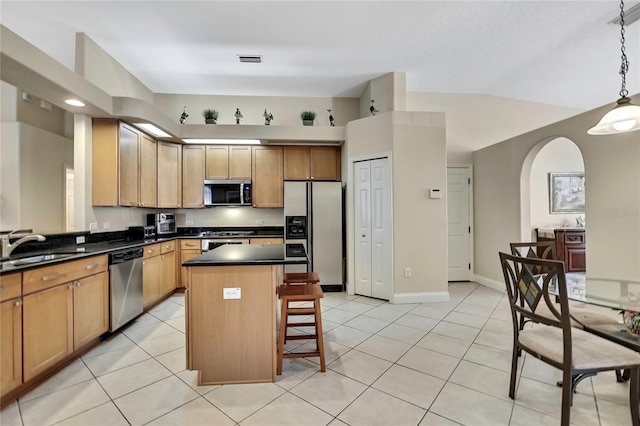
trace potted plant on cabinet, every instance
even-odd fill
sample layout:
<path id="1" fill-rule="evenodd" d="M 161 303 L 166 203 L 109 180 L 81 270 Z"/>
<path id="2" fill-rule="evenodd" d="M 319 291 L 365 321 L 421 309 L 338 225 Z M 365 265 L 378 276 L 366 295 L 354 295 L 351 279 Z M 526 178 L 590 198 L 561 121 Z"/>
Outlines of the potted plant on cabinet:
<path id="1" fill-rule="evenodd" d="M 214 109 L 205 109 L 202 113 L 205 119 L 205 123 L 208 124 L 216 124 L 216 121 L 218 117 L 218 111 Z"/>
<path id="2" fill-rule="evenodd" d="M 304 111 L 300 114 L 304 126 L 313 126 L 314 121 L 316 117 L 316 113 L 313 111 Z"/>

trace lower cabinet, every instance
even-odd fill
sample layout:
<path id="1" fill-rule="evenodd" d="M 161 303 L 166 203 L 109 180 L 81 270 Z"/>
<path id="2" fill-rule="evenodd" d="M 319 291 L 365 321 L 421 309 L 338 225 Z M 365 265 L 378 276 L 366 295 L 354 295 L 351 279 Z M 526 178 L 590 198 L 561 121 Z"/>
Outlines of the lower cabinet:
<path id="1" fill-rule="evenodd" d="M 18 299 L 0 303 L 0 360 L 0 395 L 4 395 L 16 388 L 22 384 L 22 300 Z"/>
<path id="2" fill-rule="evenodd" d="M 75 284 L 73 295 L 73 323 L 74 349 L 80 348 L 107 331 L 109 327 L 109 279 L 107 271 L 102 273 L 78 280 Z"/>
<path id="3" fill-rule="evenodd" d="M 145 249 L 145 257 L 143 261 L 143 304 L 145 308 L 154 303 L 164 296 L 173 292 L 176 287 L 176 266 L 175 245 L 175 241 L 170 241 L 147 246 Z"/>
<path id="4" fill-rule="evenodd" d="M 160 273 L 161 259 L 159 255 L 148 258 L 143 261 L 143 304 L 145 308 L 154 302 L 160 297 L 159 286 Z"/>
<path id="5" fill-rule="evenodd" d="M 167 253 L 160 256 L 161 260 L 159 284 L 159 292 L 161 296 L 163 296 L 171 293 L 175 290 L 176 286 L 176 260 L 175 251 Z"/>
<path id="6" fill-rule="evenodd" d="M 23 298 L 23 342 L 24 346 L 23 369 L 25 382 L 35 377 L 64 359 L 73 352 L 73 299 L 74 283 L 71 282 L 28 295 Z"/>
<path id="7" fill-rule="evenodd" d="M 180 253 L 180 265 L 181 265 L 188 260 L 198 256 L 202 253 L 200 249 L 195 250 L 193 249 L 182 249 Z M 188 289 L 188 275 L 186 267 L 181 266 L 181 277 L 180 286 Z"/>

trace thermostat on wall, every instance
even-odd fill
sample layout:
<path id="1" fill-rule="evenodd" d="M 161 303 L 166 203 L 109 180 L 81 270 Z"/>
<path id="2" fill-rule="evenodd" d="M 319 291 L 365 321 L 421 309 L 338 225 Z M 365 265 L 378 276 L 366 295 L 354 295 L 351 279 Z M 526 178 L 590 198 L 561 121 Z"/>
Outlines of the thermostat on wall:
<path id="1" fill-rule="evenodd" d="M 440 189 L 430 189 L 429 192 L 429 198 L 432 199 L 440 199 L 441 197 L 441 193 Z"/>

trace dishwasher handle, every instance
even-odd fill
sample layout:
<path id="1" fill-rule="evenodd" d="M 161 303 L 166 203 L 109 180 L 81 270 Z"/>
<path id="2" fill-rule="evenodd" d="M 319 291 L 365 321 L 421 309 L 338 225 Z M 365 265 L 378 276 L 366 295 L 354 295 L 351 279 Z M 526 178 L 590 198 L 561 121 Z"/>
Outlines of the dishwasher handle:
<path id="1" fill-rule="evenodd" d="M 109 256 L 109 264 L 113 265 L 114 264 L 118 264 L 126 262 L 134 259 L 143 257 L 144 249 L 142 248 L 133 249 L 111 253 Z"/>

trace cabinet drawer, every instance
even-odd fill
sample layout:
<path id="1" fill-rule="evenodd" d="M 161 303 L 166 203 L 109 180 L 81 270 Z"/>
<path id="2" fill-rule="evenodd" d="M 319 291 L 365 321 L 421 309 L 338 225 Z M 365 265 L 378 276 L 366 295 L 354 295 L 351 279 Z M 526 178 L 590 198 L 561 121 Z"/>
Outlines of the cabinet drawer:
<path id="1" fill-rule="evenodd" d="M 175 241 L 169 241 L 161 243 L 161 254 L 172 252 L 175 250 Z"/>
<path id="2" fill-rule="evenodd" d="M 585 236 L 584 233 L 565 233 L 564 240 L 565 244 L 579 245 L 584 244 L 585 240 Z"/>
<path id="3" fill-rule="evenodd" d="M 201 247 L 201 241 L 197 239 L 191 239 L 189 240 L 182 240 L 180 241 L 180 245 L 181 249 L 189 249 L 187 250 L 200 249 Z"/>
<path id="4" fill-rule="evenodd" d="M 103 255 L 52 265 L 23 272 L 23 294 L 26 295 L 38 291 L 53 287 L 59 284 L 73 281 L 85 277 L 99 273 L 107 270 L 108 259 L 108 255 Z"/>
<path id="5" fill-rule="evenodd" d="M 145 259 L 156 256 L 161 254 L 161 245 L 162 244 L 158 243 L 157 244 L 153 244 L 145 246 L 144 245 L 144 250 L 143 259 Z"/>
<path id="6" fill-rule="evenodd" d="M 0 302 L 22 296 L 22 273 L 14 273 L 0 276 Z"/>

